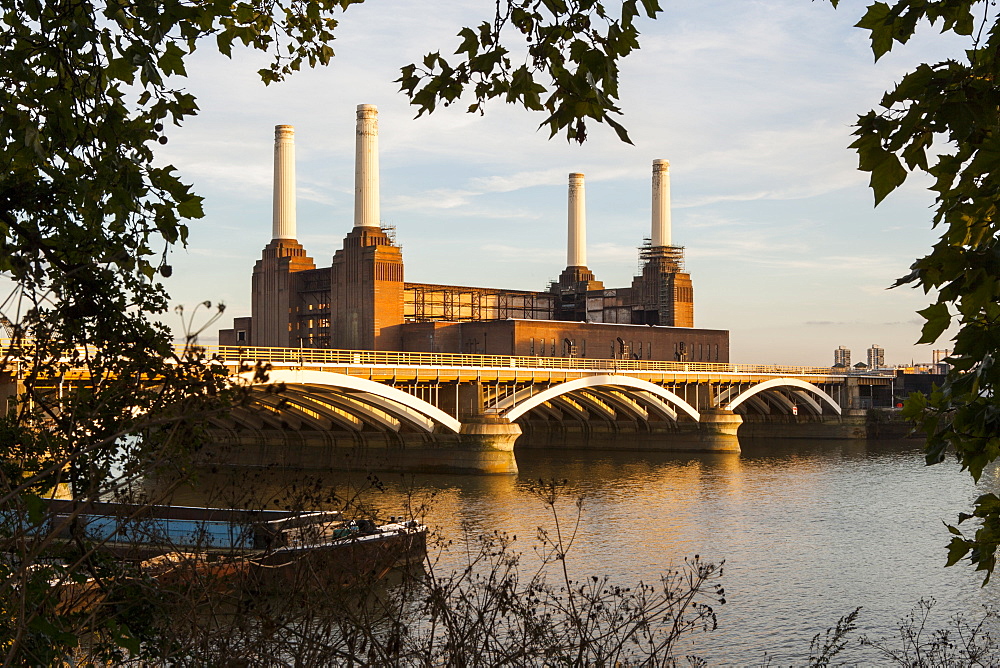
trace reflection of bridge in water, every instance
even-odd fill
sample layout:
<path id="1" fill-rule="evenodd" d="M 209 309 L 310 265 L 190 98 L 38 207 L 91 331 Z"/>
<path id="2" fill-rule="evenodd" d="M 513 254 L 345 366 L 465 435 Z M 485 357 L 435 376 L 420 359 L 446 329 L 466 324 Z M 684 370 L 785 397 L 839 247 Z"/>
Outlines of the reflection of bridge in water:
<path id="1" fill-rule="evenodd" d="M 297 467 L 467 471 L 493 473 L 517 471 L 512 448 L 541 444 L 551 447 L 610 447 L 639 449 L 738 452 L 737 429 L 744 423 L 779 426 L 786 435 L 857 436 L 860 397 L 864 386 L 891 385 L 892 376 L 840 374 L 825 368 L 757 365 L 304 349 L 209 347 L 209 355 L 238 375 L 242 364 L 270 363 L 269 383 L 282 383 L 283 391 L 254 390 L 248 403 L 213 421 L 221 448 L 210 454 L 216 461 L 251 466 L 283 465 Z"/>

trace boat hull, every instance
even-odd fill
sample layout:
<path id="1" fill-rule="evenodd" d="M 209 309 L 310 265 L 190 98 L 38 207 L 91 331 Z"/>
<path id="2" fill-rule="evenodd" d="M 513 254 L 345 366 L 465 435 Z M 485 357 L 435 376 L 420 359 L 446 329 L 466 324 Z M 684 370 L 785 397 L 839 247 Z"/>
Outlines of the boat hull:
<path id="1" fill-rule="evenodd" d="M 232 581 L 243 587 L 283 586 L 296 582 L 308 582 L 311 586 L 346 585 L 379 580 L 396 567 L 409 567 L 422 562 L 426 553 L 426 526 L 414 521 L 376 525 L 370 521 L 348 522 L 337 519 L 338 513 L 295 513 L 284 511 L 267 511 L 51 501 L 49 518 L 37 533 L 51 545 L 50 551 L 68 556 L 86 549 L 140 565 L 142 570 L 163 583 L 201 578 Z"/>

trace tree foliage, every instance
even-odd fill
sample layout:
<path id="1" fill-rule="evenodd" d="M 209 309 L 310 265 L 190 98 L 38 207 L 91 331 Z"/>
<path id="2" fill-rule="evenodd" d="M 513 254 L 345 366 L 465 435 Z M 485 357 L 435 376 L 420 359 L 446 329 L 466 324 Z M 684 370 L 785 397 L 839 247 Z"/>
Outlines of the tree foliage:
<path id="1" fill-rule="evenodd" d="M 180 467 L 201 436 L 200 419 L 242 398 L 223 370 L 208 364 L 196 346 L 175 353 L 172 332 L 156 321 L 167 310 L 168 296 L 160 280 L 170 276 L 169 249 L 187 241 L 190 222 L 203 217 L 202 200 L 171 166 L 157 161 L 155 149 L 198 110 L 195 96 L 183 86 L 188 58 L 198 48 L 211 48 L 231 57 L 239 47 L 268 53 L 272 60 L 258 72 L 264 84 L 278 82 L 299 68 L 330 64 L 333 39 L 342 14 L 357 0 L 0 0 L 0 276 L 10 281 L 11 295 L 0 303 L 0 321 L 7 333 L 0 366 L 5 386 L 16 382 L 17 394 L 0 400 L 0 551 L 18 558 L 0 560 L 0 652 L 4 663 L 47 664 L 61 662 L 84 635 L 92 638 L 94 655 L 114 662 L 139 645 L 144 615 L 127 606 L 95 623 L 93 616 L 68 614 L 55 592 L 95 577 L 109 592 L 135 576 L 85 550 L 79 562 L 36 568 L 45 550 L 25 534 L 41 520 L 41 495 L 67 482 L 77 499 L 103 498 L 157 466 Z M 493 20 L 460 31 L 459 63 L 451 65 L 437 53 L 402 69 L 401 85 L 421 114 L 457 100 L 467 92 L 476 98 L 470 110 L 482 111 L 487 100 L 499 99 L 548 114 L 544 126 L 583 142 L 588 119 L 608 123 L 626 140 L 625 130 L 610 117 L 618 112 L 618 60 L 637 48 L 638 0 L 626 0 L 616 18 L 593 0 L 506 1 L 498 3 Z M 641 11 L 652 18 L 660 11 L 655 0 L 641 0 Z"/>
<path id="2" fill-rule="evenodd" d="M 929 465 L 944 461 L 950 449 L 976 481 L 1000 453 L 1000 367 L 997 358 L 1000 347 L 1000 222 L 997 217 L 1000 190 L 1000 18 L 992 2 L 973 0 L 899 0 L 894 3 L 874 2 L 857 25 L 868 32 L 876 60 L 897 45 L 905 44 L 925 24 L 968 38 L 968 47 L 961 57 L 916 67 L 882 98 L 879 108 L 859 117 L 852 147 L 859 153 L 860 169 L 870 173 L 876 204 L 902 184 L 910 173 L 919 172 L 932 176 L 935 199 L 933 223 L 942 235 L 929 253 L 912 264 L 910 273 L 896 281 L 895 286 L 912 285 L 933 296 L 933 303 L 919 312 L 925 321 L 919 343 L 935 343 L 952 324 L 958 325 L 950 361 L 953 366 L 943 386 L 926 395 L 913 395 L 903 409 L 927 433 L 926 460 Z M 959 514 L 959 524 L 974 517 L 981 521 L 972 536 L 950 525 L 949 566 L 966 557 L 990 580 L 1000 539 L 1000 498 L 991 493 L 978 498 L 972 513 Z"/>
<path id="3" fill-rule="evenodd" d="M 618 106 L 619 60 L 639 48 L 636 20 L 642 14 L 653 20 L 662 11 L 657 0 L 622 0 L 618 15 L 609 14 L 607 4 L 593 0 L 508 0 L 498 3 L 495 17 L 475 28 L 467 27 L 458 32 L 461 42 L 455 52 L 459 60 L 450 62 L 438 52 L 428 53 L 420 64 L 409 64 L 402 69 L 401 86 L 421 114 L 433 111 L 439 103 L 450 105 L 471 91 L 474 101 L 468 108 L 469 112 L 482 112 L 487 101 L 497 99 L 549 114 L 542 123 L 553 136 L 565 130 L 567 139 L 583 143 L 587 137 L 587 119 L 606 123 L 614 129 L 621 140 L 630 143 L 626 129 L 611 116 L 620 113 Z M 524 40 L 523 52 L 519 55 L 511 51 L 511 38 Z"/>
<path id="4" fill-rule="evenodd" d="M 103 576 L 106 583 L 133 581 L 114 567 L 89 559 L 65 566 L 37 568 L 40 554 L 24 548 L 24 525 L 38 524 L 40 493 L 66 481 L 83 499 L 103 496 L 157 464 L 176 466 L 199 441 L 199 418 L 241 399 L 220 371 L 204 363 L 196 348 L 176 354 L 170 331 L 153 320 L 168 308 L 162 278 L 170 275 L 169 249 L 187 240 L 189 223 L 203 216 L 202 201 L 171 167 L 155 161 L 155 148 L 168 142 L 170 131 L 198 112 L 196 98 L 181 85 L 189 55 L 205 45 L 231 57 L 237 47 L 267 52 L 272 62 L 258 73 L 265 84 L 277 82 L 298 69 L 331 63 L 335 32 L 343 13 L 359 0 L 0 0 L 0 273 L 15 286 L 0 310 L 11 344 L 3 348 L 2 371 L 20 388 L 0 420 L 0 549 L 21 558 L 0 560 L 0 647 L 5 663 L 46 664 L 63 660 L 87 629 L 97 655 L 114 662 L 139 645 L 144 627 L 141 609 L 123 608 L 94 627 L 94 617 L 66 615 L 51 585 Z M 906 411 L 928 430 L 928 463 L 940 462 L 951 447 L 976 479 L 1000 452 L 999 371 L 994 361 L 1000 340 L 1000 251 L 995 220 L 1000 172 L 997 78 L 1000 26 L 989 2 L 965 0 L 900 0 L 872 3 L 858 26 L 869 31 L 876 58 L 908 40 L 925 20 L 971 40 L 963 58 L 920 66 L 884 97 L 880 109 L 860 117 L 854 146 L 879 202 L 916 170 L 933 176 L 941 241 L 896 284 L 914 284 L 937 296 L 926 310 L 922 342 L 932 342 L 956 319 L 955 370 L 941 389 L 909 401 Z M 435 52 L 402 68 L 399 82 L 420 115 L 459 101 L 480 114 L 493 99 L 545 114 L 542 127 L 580 143 L 586 139 L 588 121 L 607 123 L 626 142 L 626 131 L 618 121 L 619 61 L 639 47 L 637 21 L 661 13 L 657 0 L 503 0 L 488 21 L 461 29 L 454 57 Z M 949 563 L 967 556 L 990 576 L 1000 540 L 1000 497 L 984 495 L 971 513 L 982 522 L 972 538 L 955 528 Z M 86 384 L 75 384 L 71 371 L 85 369 Z M 602 606 L 603 585 L 594 585 L 595 601 Z"/>
<path id="5" fill-rule="evenodd" d="M 120 568 L 88 558 L 77 563 L 36 568 L 41 552 L 24 544 L 24 527 L 37 524 L 41 514 L 39 495 L 66 483 L 78 499 L 102 498 L 157 465 L 181 465 L 185 452 L 198 445 L 201 418 L 237 399 L 221 369 L 205 364 L 196 349 L 176 355 L 170 330 L 153 320 L 167 309 L 167 295 L 159 278 L 169 276 L 168 249 L 187 240 L 189 221 L 202 217 L 202 201 L 170 166 L 155 161 L 154 148 L 168 141 L 169 125 L 177 126 L 197 112 L 195 97 L 180 86 L 187 56 L 205 42 L 227 54 L 234 43 L 275 54 L 271 67 L 260 74 L 269 82 L 301 66 L 329 62 L 333 17 L 351 2 L 251 3 L 167 1 L 2 0 L 0 16 L 0 272 L 14 287 L 0 308 L 10 344 L 3 347 L 4 387 L 16 383 L 17 395 L 4 398 L 0 439 L 0 550 L 18 557 L 0 562 L 0 600 L 4 609 L 0 640 L 3 662 L 48 665 L 65 656 L 90 621 L 61 613 L 52 585 L 94 576 L 106 583 L 120 581 Z M 132 636 L 127 613 L 104 635 L 113 651 Z"/>

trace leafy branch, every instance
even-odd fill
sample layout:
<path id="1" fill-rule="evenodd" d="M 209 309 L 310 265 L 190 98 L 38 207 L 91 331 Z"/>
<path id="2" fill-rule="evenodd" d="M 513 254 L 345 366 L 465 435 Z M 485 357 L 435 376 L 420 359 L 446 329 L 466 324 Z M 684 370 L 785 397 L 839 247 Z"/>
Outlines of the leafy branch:
<path id="1" fill-rule="evenodd" d="M 936 63 L 919 65 L 881 98 L 880 107 L 859 117 L 852 147 L 858 152 L 860 169 L 870 173 L 876 205 L 904 183 L 909 173 L 922 172 L 934 179 L 930 189 L 935 195 L 933 223 L 942 236 L 927 255 L 915 261 L 909 274 L 898 279 L 892 287 L 910 285 L 934 296 L 933 304 L 918 312 L 925 320 L 919 343 L 934 343 L 955 323 L 956 327 L 950 373 L 943 384 L 928 395 L 912 395 L 903 410 L 927 435 L 926 460 L 929 465 L 943 461 L 951 449 L 962 467 L 978 482 L 986 466 L 1000 455 L 1000 370 L 995 363 L 1000 344 L 1000 238 L 997 213 L 1000 202 L 1000 19 L 993 4 L 980 0 L 898 0 L 892 4 L 873 2 L 857 25 L 868 32 L 876 60 L 898 45 L 906 44 L 924 22 L 969 39 L 969 47 L 962 56 Z M 974 517 L 982 522 L 972 538 L 952 525 L 948 561 L 949 566 L 966 557 L 989 578 L 996 565 L 995 553 L 1000 542 L 1000 505 L 993 494 L 979 497 L 971 514 L 961 513 L 959 523 Z"/>
<path id="2" fill-rule="evenodd" d="M 619 61 L 639 48 L 637 19 L 641 13 L 653 20 L 663 11 L 656 0 L 623 0 L 619 15 L 610 14 L 606 3 L 593 0 L 498 0 L 493 21 L 484 21 L 476 28 L 465 27 L 457 34 L 461 41 L 454 53 L 460 59 L 448 61 L 439 51 L 426 54 L 421 62 L 403 66 L 399 83 L 421 114 L 433 112 L 439 104 L 449 106 L 468 94 L 473 99 L 467 110 L 484 114 L 486 102 L 497 99 L 548 114 L 539 126 L 548 128 L 551 137 L 564 131 L 568 140 L 583 143 L 587 138 L 587 120 L 609 124 L 623 142 L 631 143 L 625 127 L 613 117 L 622 113 L 619 107 Z M 514 53 L 509 44 L 520 39 L 522 50 Z"/>

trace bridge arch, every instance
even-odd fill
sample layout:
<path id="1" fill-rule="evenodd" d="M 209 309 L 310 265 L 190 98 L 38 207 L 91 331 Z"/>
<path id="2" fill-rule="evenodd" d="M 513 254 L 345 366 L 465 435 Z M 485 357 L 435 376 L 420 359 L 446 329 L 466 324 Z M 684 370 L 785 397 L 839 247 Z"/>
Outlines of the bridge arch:
<path id="1" fill-rule="evenodd" d="M 432 421 L 455 433 L 461 432 L 461 423 L 455 418 L 430 403 L 396 388 L 366 379 L 333 372 L 302 369 L 272 369 L 268 374 L 268 380 L 255 384 L 268 385 L 283 383 L 289 386 L 311 386 L 335 389 L 349 390 L 358 393 L 364 393 L 384 401 L 379 402 L 379 408 L 395 413 L 409 422 L 418 424 L 429 431 Z M 240 378 L 253 383 L 254 372 L 239 374 Z"/>
<path id="2" fill-rule="evenodd" d="M 497 403 L 493 408 L 502 416 L 513 422 L 529 411 L 548 401 L 584 388 L 595 388 L 604 386 L 630 388 L 641 390 L 675 406 L 696 421 L 700 421 L 700 413 L 692 406 L 678 395 L 655 384 L 641 379 L 620 375 L 595 375 L 564 382 L 550 387 L 518 403 L 516 397 L 509 397 Z"/>
<path id="3" fill-rule="evenodd" d="M 809 407 L 816 415 L 822 415 L 822 405 L 814 399 L 807 393 L 805 391 L 797 390 L 793 390 L 790 394 L 794 395 L 799 401 Z"/>
<path id="4" fill-rule="evenodd" d="M 794 378 L 776 378 L 757 384 L 741 393 L 726 406 L 725 410 L 733 411 L 737 407 L 748 399 L 760 393 L 779 388 L 795 388 L 813 393 L 824 403 L 831 407 L 837 415 L 842 415 L 842 409 L 836 401 L 820 387 L 809 382 Z M 811 406 L 820 407 L 814 401 Z"/>

